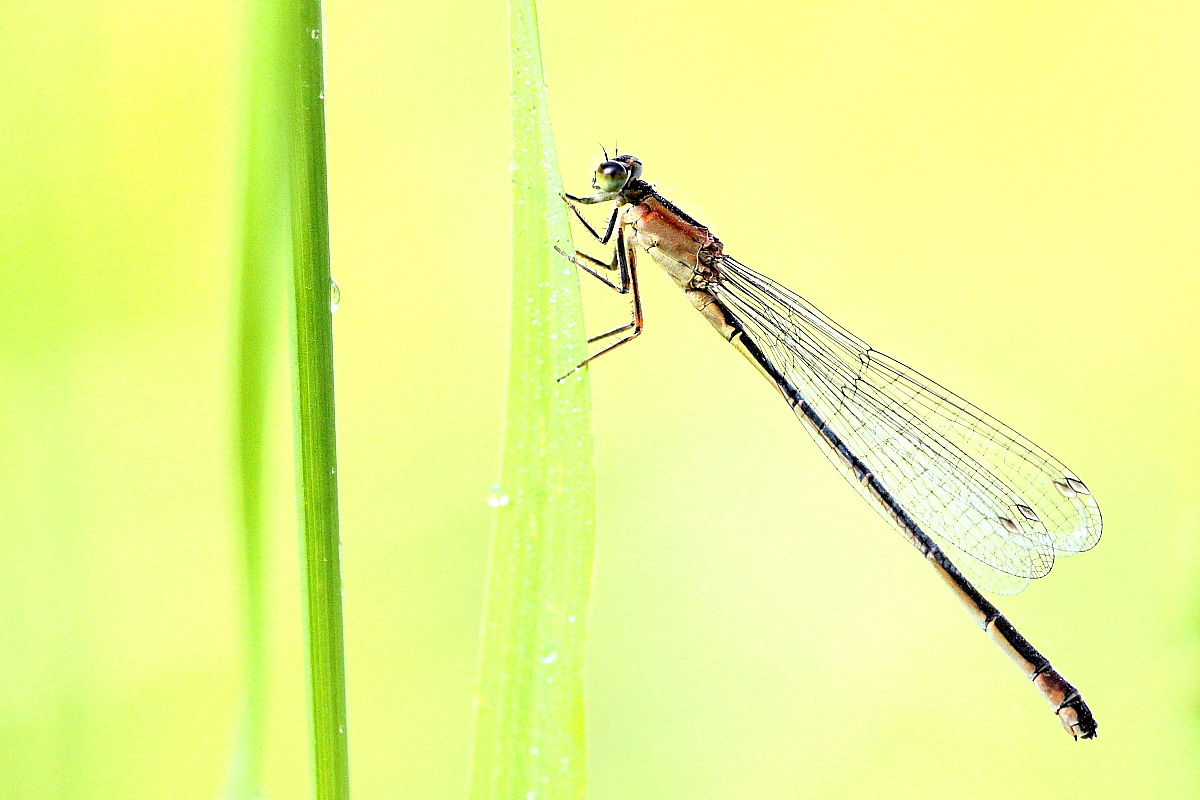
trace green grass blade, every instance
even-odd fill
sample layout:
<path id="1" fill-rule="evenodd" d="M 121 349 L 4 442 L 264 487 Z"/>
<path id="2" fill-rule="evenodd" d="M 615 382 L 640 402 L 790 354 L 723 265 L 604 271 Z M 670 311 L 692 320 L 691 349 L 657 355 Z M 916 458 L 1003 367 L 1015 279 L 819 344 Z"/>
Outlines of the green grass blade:
<path id="1" fill-rule="evenodd" d="M 595 478 L 590 423 L 590 396 L 586 370 L 560 384 L 555 380 L 585 357 L 578 282 L 572 266 L 553 251 L 554 244 L 572 251 L 566 208 L 557 195 L 561 187 L 550 128 L 534 0 L 513 0 L 509 3 L 514 151 L 512 334 L 506 431 L 501 482 L 491 502 L 497 507 L 486 601 L 470 800 L 582 800 L 585 786 L 583 659 L 594 541 Z"/>
<path id="2" fill-rule="evenodd" d="M 285 7 L 277 0 L 250 0 L 250 30 L 247 39 L 247 118 L 244 130 L 246 149 L 242 164 L 243 186 L 241 246 L 236 327 L 236 410 L 234 422 L 239 509 L 242 537 L 242 643 L 244 680 L 242 713 L 226 786 L 228 800 L 255 800 L 263 796 L 262 785 L 266 729 L 267 691 L 264 566 L 265 516 L 265 431 L 268 394 L 281 304 L 279 300 L 288 245 L 287 212 L 288 152 L 286 118 L 288 96 L 286 92 L 287 59 Z"/>
<path id="3" fill-rule="evenodd" d="M 315 796 L 318 800 L 344 800 L 349 797 L 349 783 L 336 458 L 330 262 L 324 110 L 322 15 L 320 0 L 297 0 L 292 32 L 297 70 L 293 78 L 291 210 L 292 214 L 293 278 L 291 290 L 294 404 L 298 483 L 305 567 L 305 597 Z"/>

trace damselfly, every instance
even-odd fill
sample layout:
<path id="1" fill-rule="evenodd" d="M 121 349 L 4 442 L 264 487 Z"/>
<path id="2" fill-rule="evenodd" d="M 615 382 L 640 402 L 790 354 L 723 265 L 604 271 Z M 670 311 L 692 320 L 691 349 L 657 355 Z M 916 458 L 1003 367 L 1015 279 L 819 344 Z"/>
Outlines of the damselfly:
<path id="1" fill-rule="evenodd" d="M 632 295 L 632 321 L 590 339 L 589 343 L 610 340 L 575 369 L 635 338 L 644 329 L 635 258 L 639 246 L 664 268 L 714 328 L 773 383 L 832 462 L 882 515 L 893 521 L 967 607 L 979 625 L 1001 647 L 1050 702 L 1065 729 L 1076 738 L 1095 738 L 1097 723 L 1082 697 L 969 581 L 1001 594 L 1014 594 L 1050 571 L 1057 555 L 1087 551 L 1100 540 L 1102 522 L 1098 505 L 1085 484 L 1061 463 L 1026 438 L 928 378 L 872 348 L 791 291 L 724 254 L 721 240 L 642 181 L 642 163 L 630 154 L 606 155 L 593 176 L 594 195 L 563 197 L 577 218 L 602 245 L 617 237 L 611 262 L 580 252 L 559 253 L 619 293 Z M 576 204 L 615 203 L 603 235 L 582 216 Z M 964 556 L 954 564 L 934 537 Z M 596 269 L 617 275 L 616 283 Z"/>

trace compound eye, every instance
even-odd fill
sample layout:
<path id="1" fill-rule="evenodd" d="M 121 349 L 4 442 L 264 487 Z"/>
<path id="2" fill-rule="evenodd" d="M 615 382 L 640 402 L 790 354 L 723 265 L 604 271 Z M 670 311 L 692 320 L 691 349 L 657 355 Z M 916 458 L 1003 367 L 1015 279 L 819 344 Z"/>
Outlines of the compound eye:
<path id="1" fill-rule="evenodd" d="M 623 188 L 628 179 L 629 174 L 624 164 L 614 161 L 604 161 L 597 169 L 595 178 L 597 188 L 605 192 L 616 192 Z"/>

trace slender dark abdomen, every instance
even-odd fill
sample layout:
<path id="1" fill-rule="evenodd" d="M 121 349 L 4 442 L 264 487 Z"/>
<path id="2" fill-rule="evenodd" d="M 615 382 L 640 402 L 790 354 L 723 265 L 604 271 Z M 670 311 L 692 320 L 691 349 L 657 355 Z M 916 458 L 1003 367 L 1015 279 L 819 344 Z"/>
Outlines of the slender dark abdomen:
<path id="1" fill-rule="evenodd" d="M 1015 628 L 962 574 L 937 543 L 932 540 L 860 458 L 850 450 L 837 434 L 817 413 L 788 378 L 781 374 L 755 341 L 747 334 L 734 314 L 712 293 L 688 291 L 693 301 L 713 326 L 773 383 L 789 403 L 798 417 L 814 431 L 837 454 L 870 496 L 880 503 L 905 536 L 925 557 L 964 605 L 981 628 L 993 639 L 1043 695 L 1054 709 L 1066 731 L 1076 738 L 1095 738 L 1097 723 L 1080 693 Z M 703 295 L 703 308 L 694 295 Z"/>

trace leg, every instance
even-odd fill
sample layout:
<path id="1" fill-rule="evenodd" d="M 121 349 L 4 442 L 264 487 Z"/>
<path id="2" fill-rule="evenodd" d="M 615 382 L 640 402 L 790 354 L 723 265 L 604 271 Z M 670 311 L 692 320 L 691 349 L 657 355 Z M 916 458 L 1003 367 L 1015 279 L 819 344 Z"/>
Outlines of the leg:
<path id="1" fill-rule="evenodd" d="M 576 250 L 574 256 L 568 254 L 556 246 L 555 250 L 566 259 L 620 294 L 626 294 L 629 290 L 623 273 L 621 279 L 621 285 L 616 284 L 583 263 L 579 259 L 584 259 L 606 270 L 613 271 L 620 271 L 620 259 L 618 253 L 619 247 L 614 249 L 614 255 L 612 264 L 606 263 L 582 251 Z"/>
<path id="2" fill-rule="evenodd" d="M 633 303 L 631 323 L 588 339 L 589 344 L 619 333 L 632 330 L 632 332 L 586 358 L 573 369 L 558 379 L 560 383 L 572 374 L 600 356 L 631 340 L 643 331 L 643 316 L 636 274 L 635 247 L 632 241 L 627 241 L 622 226 L 617 233 L 616 261 L 621 277 L 621 286 L 617 287 L 585 267 L 583 268 L 614 288 L 622 294 L 631 293 Z M 572 258 L 572 261 L 582 267 L 579 262 Z"/>
<path id="3" fill-rule="evenodd" d="M 585 202 L 585 199 L 576 197 L 571 195 L 563 194 L 561 196 L 574 215 L 584 226 L 592 236 L 602 244 L 607 244 L 613 233 L 617 220 L 620 208 L 615 205 L 606 228 L 605 234 L 602 236 L 598 234 L 591 224 L 582 216 L 575 204 L 577 202 Z"/>

